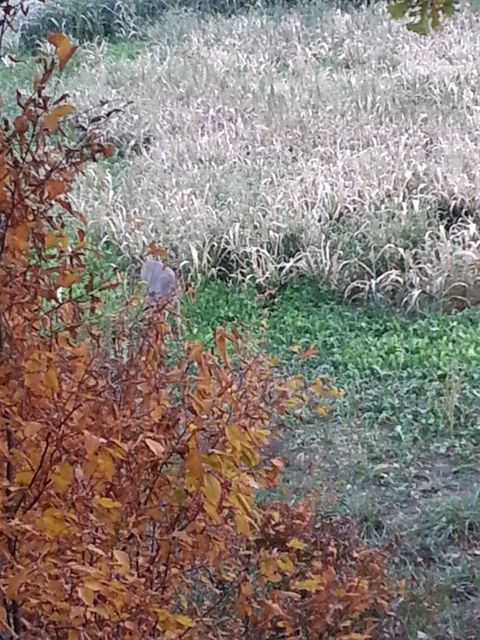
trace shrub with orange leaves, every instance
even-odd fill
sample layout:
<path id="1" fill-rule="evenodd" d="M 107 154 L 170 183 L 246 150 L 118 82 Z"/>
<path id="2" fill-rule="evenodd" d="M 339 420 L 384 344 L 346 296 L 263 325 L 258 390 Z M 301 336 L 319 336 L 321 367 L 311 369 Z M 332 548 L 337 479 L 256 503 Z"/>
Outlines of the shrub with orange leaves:
<path id="1" fill-rule="evenodd" d="M 381 555 L 361 548 L 356 538 L 342 538 L 336 530 L 316 529 L 314 515 L 304 506 L 260 505 L 256 491 L 275 485 L 281 469 L 280 460 L 263 461 L 261 453 L 276 415 L 289 411 L 296 385 L 280 385 L 267 358 L 247 358 L 238 338 L 216 331 L 216 353 L 208 353 L 200 344 L 188 343 L 172 358 L 168 325 L 154 314 L 145 319 L 140 341 L 128 342 L 129 334 L 118 330 L 119 357 L 107 357 L 98 330 L 88 322 L 88 310 L 99 303 L 82 262 L 86 248 L 81 216 L 73 210 L 67 194 L 85 163 L 113 153 L 98 137 L 105 114 L 77 116 L 66 95 L 53 99 L 46 90 L 52 77 L 67 64 L 75 49 L 63 34 L 49 34 L 56 56 L 44 57 L 30 97 L 18 96 L 18 115 L 0 131 L 0 637 L 77 640 L 180 638 L 368 638 L 392 597 Z M 1 3 L 0 25 L 8 24 L 18 3 Z M 77 222 L 77 238 L 65 231 Z M 74 285 L 84 282 L 85 296 Z"/>

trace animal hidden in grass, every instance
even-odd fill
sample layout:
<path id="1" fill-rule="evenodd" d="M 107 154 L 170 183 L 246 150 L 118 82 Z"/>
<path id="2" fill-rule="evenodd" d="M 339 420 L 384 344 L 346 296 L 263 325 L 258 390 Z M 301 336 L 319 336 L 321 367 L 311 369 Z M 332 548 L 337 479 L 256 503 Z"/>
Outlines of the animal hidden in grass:
<path id="1" fill-rule="evenodd" d="M 144 284 L 146 293 L 148 307 L 163 314 L 166 319 L 170 307 L 174 312 L 177 334 L 181 334 L 180 311 L 180 294 L 177 277 L 172 269 L 164 264 L 159 258 L 149 258 L 144 263 L 141 270 L 141 278 Z"/>

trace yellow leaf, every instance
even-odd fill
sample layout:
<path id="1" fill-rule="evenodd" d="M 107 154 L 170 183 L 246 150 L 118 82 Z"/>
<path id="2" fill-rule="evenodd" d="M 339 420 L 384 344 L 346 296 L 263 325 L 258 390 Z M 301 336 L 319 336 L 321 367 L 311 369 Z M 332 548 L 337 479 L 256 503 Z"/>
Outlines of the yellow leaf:
<path id="1" fill-rule="evenodd" d="M 71 105 L 65 104 L 64 105 L 60 105 L 53 108 L 50 112 L 50 114 L 54 115 L 59 118 L 61 117 L 65 117 L 75 112 L 75 108 Z"/>
<path id="2" fill-rule="evenodd" d="M 327 394 L 327 390 L 325 385 L 321 379 L 317 378 L 316 382 L 311 386 L 311 390 L 317 395 L 320 396 L 324 396 Z"/>
<path id="3" fill-rule="evenodd" d="M 29 470 L 25 470 L 27 471 L 20 471 L 16 473 L 15 478 L 15 482 L 20 486 L 28 486 L 30 483 L 33 477 L 33 472 Z"/>
<path id="4" fill-rule="evenodd" d="M 238 492 L 235 497 L 240 506 L 248 516 L 251 516 L 252 512 L 252 507 L 250 503 L 247 499 L 245 495 L 240 492 Z"/>
<path id="5" fill-rule="evenodd" d="M 102 451 L 98 456 L 98 468 L 103 474 L 106 479 L 111 482 L 113 478 L 115 471 L 114 461 L 112 457 L 108 451 Z"/>
<path id="6" fill-rule="evenodd" d="M 92 579 L 94 578 L 90 578 L 85 580 L 84 585 L 86 587 L 92 591 L 95 592 L 101 592 L 104 587 L 104 585 L 98 580 Z"/>
<path id="7" fill-rule="evenodd" d="M 46 371 L 45 377 L 46 387 L 54 393 L 58 393 L 60 388 L 56 372 L 52 367 Z"/>
<path id="8" fill-rule="evenodd" d="M 320 577 L 312 577 L 312 578 L 294 582 L 292 585 L 293 589 L 309 591 L 312 592 L 316 590 L 320 584 Z"/>
<path id="9" fill-rule="evenodd" d="M 218 479 L 212 474 L 206 474 L 204 478 L 204 494 L 207 500 L 211 505 L 216 506 L 219 504 L 221 495 L 221 485 Z"/>
<path id="10" fill-rule="evenodd" d="M 239 533 L 249 539 L 252 537 L 251 525 L 249 519 L 246 515 L 239 511 L 235 512 L 235 522 Z"/>
<path id="11" fill-rule="evenodd" d="M 112 613 L 112 609 L 111 608 L 104 605 L 97 605 L 93 607 L 92 606 L 92 611 L 96 613 L 102 617 L 102 618 L 107 619 L 111 618 Z"/>
<path id="12" fill-rule="evenodd" d="M 92 606 L 94 601 L 94 596 L 95 596 L 94 592 L 88 587 L 86 586 L 82 586 L 78 588 L 78 594 L 81 600 L 88 606 Z"/>
<path id="13" fill-rule="evenodd" d="M 328 407 L 324 406 L 320 406 L 315 408 L 315 412 L 320 416 L 322 417 L 326 417 L 331 414 L 331 409 Z"/>
<path id="14" fill-rule="evenodd" d="M 55 537 L 67 532 L 69 528 L 69 524 L 65 519 L 65 514 L 62 513 L 55 510 L 47 510 L 39 520 L 38 523 L 41 529 L 42 529 L 49 534 Z"/>
<path id="15" fill-rule="evenodd" d="M 234 449 L 238 451 L 242 448 L 242 443 L 245 439 L 245 435 L 242 431 L 238 425 L 232 424 L 227 424 L 225 428 L 226 436 L 229 442 Z"/>
<path id="16" fill-rule="evenodd" d="M 270 582 L 277 583 L 281 581 L 281 577 L 277 570 L 278 568 L 277 563 L 277 559 L 274 557 L 269 557 L 267 554 L 260 559 L 259 566 L 261 574 L 266 579 Z"/>
<path id="17" fill-rule="evenodd" d="M 191 628 L 195 626 L 195 622 L 189 617 L 185 615 L 181 614 L 177 614 L 176 616 L 175 614 L 175 620 L 180 624 L 185 627 L 189 627 Z"/>
<path id="18" fill-rule="evenodd" d="M 70 40 L 66 35 L 56 32 L 47 34 L 48 42 L 55 46 L 57 55 L 59 59 L 60 70 L 63 70 L 68 61 L 72 56 L 76 50 L 77 47 L 75 47 L 71 44 Z"/>
<path id="19" fill-rule="evenodd" d="M 289 389 L 294 391 L 304 387 L 305 385 L 305 381 L 303 377 L 304 376 L 297 376 L 289 379 L 286 383 L 286 385 Z"/>
<path id="20" fill-rule="evenodd" d="M 160 443 L 149 438 L 146 438 L 145 442 L 151 451 L 158 457 L 162 457 L 165 451 L 165 449 Z"/>
<path id="21" fill-rule="evenodd" d="M 113 509 L 120 508 L 122 504 L 116 501 L 115 501 L 110 498 L 106 497 L 102 497 L 100 498 L 96 498 L 96 500 L 97 504 L 107 509 Z"/>
<path id="22" fill-rule="evenodd" d="M 130 566 L 130 562 L 128 554 L 126 552 L 119 550 L 113 550 L 113 555 L 117 563 L 121 565 L 124 569 L 129 570 Z"/>
<path id="23" fill-rule="evenodd" d="M 94 455 L 98 449 L 100 445 L 100 439 L 89 432 L 85 430 L 84 433 L 84 442 L 87 453 L 90 456 Z"/>
<path id="24" fill-rule="evenodd" d="M 211 519 L 216 523 L 220 523 L 220 517 L 216 506 L 210 502 L 206 501 L 203 506 L 204 506 L 205 513 L 210 516 Z"/>
<path id="25" fill-rule="evenodd" d="M 307 547 L 307 543 L 303 542 L 296 538 L 292 538 L 286 545 L 290 548 L 297 549 L 301 550 Z"/>
<path id="26" fill-rule="evenodd" d="M 260 461 L 260 457 L 257 451 L 249 446 L 244 445 L 242 451 L 242 460 L 251 467 L 254 467 L 258 465 Z"/>
<path id="27" fill-rule="evenodd" d="M 289 555 L 285 553 L 278 555 L 277 562 L 278 566 L 281 571 L 288 574 L 293 573 L 295 566 Z"/>
<path id="28" fill-rule="evenodd" d="M 73 480 L 74 474 L 73 469 L 71 465 L 65 462 L 57 465 L 52 471 L 51 476 L 50 476 L 55 489 L 61 493 L 64 493 L 68 489 L 71 484 Z"/>

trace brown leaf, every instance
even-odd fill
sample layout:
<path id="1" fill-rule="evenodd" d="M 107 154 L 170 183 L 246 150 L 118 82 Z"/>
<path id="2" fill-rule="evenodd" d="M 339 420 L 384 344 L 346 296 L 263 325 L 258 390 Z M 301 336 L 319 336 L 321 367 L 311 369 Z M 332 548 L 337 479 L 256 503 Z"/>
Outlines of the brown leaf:
<path id="1" fill-rule="evenodd" d="M 72 286 L 73 284 L 81 282 L 82 278 L 80 274 L 75 273 L 71 272 L 67 272 L 59 279 L 58 284 L 59 287 L 68 288 Z"/>
<path id="2" fill-rule="evenodd" d="M 16 117 L 14 123 L 14 127 L 17 134 L 22 135 L 28 130 L 28 119 L 25 115 L 21 115 Z"/>
<path id="3" fill-rule="evenodd" d="M 163 455 L 165 451 L 165 447 L 163 447 L 160 443 L 149 438 L 145 438 L 145 442 L 149 448 L 156 456 L 160 458 L 164 456 Z"/>
<path id="4" fill-rule="evenodd" d="M 46 182 L 45 188 L 46 186 L 46 191 L 49 197 L 53 200 L 59 196 L 63 194 L 68 190 L 69 186 L 64 180 L 51 179 Z"/>
<path id="5" fill-rule="evenodd" d="M 219 351 L 223 361 L 225 365 L 229 366 L 229 362 L 226 344 L 226 335 L 224 330 L 221 328 L 216 330 L 215 335 L 215 340 L 217 348 Z"/>

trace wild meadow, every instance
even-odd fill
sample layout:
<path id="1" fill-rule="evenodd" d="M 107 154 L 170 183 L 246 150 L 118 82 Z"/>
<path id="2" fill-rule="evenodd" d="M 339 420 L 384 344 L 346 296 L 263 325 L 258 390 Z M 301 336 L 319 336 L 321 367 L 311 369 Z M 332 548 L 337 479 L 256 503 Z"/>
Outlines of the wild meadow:
<path id="1" fill-rule="evenodd" d="M 382 629 L 378 637 L 417 640 L 477 640 L 480 626 L 480 253 L 480 61 L 479 14 L 466 9 L 447 21 L 442 30 L 421 38 L 391 19 L 383 6 L 343 10 L 317 1 L 289 6 L 215 13 L 180 7 L 165 10 L 146 23 L 118 18 L 117 37 L 94 37 L 82 43 L 68 72 L 60 79 L 58 91 L 68 91 L 79 111 L 91 111 L 101 103 L 118 110 L 106 123 L 105 137 L 117 147 L 115 155 L 87 168 L 77 182 L 71 198 L 87 219 L 93 254 L 87 258 L 87 268 L 95 279 L 115 278 L 120 286 L 101 294 L 105 304 L 96 321 L 105 333 L 125 303 L 139 298 L 138 266 L 151 242 L 163 247 L 186 289 L 181 306 L 186 337 L 213 346 L 213 326 L 238 331 L 253 348 L 273 355 L 286 375 L 328 380 L 339 390 L 331 404 L 279 427 L 278 454 L 286 458 L 284 500 L 314 495 L 322 514 L 354 517 L 367 544 L 387 547 L 394 558 L 392 573 L 406 582 L 398 621 Z M 14 87 L 28 85 L 33 62 L 32 52 L 21 49 L 24 63 L 0 70 L 7 109 L 13 109 Z M 303 360 L 295 355 L 311 347 L 311 358 Z M 12 50 L 23 43 L 12 39 Z"/>

